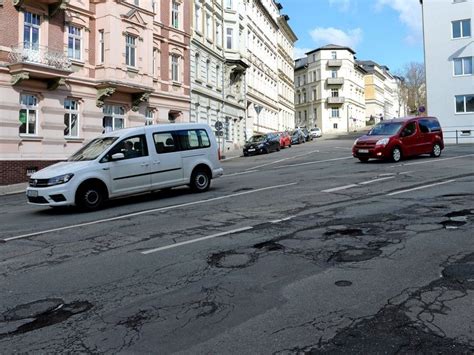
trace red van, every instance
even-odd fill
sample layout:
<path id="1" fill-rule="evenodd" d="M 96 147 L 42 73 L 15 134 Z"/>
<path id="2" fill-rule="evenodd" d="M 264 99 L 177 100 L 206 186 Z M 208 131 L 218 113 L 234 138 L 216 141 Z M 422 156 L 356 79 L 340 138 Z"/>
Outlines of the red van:
<path id="1" fill-rule="evenodd" d="M 443 135 L 441 127 L 437 118 L 433 117 L 409 117 L 383 121 L 376 125 L 365 135 L 357 139 L 354 143 L 352 150 L 353 156 L 363 162 L 367 162 L 370 158 L 381 159 L 390 159 L 395 162 L 399 161 L 404 157 L 414 156 L 424 154 L 430 154 L 434 157 L 439 157 L 444 147 Z"/>

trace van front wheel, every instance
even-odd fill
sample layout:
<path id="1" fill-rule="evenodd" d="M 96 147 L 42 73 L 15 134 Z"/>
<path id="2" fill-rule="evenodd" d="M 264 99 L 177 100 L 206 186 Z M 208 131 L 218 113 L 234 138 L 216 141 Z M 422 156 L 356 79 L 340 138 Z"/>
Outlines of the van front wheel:
<path id="1" fill-rule="evenodd" d="M 210 179 L 209 173 L 203 170 L 196 170 L 198 171 L 194 171 L 191 177 L 190 185 L 191 189 L 195 192 L 204 192 L 208 190 L 210 186 Z"/>
<path id="2" fill-rule="evenodd" d="M 395 147 L 392 151 L 392 161 L 395 162 L 399 162 L 401 160 L 402 156 L 401 151 L 399 147 Z"/>
<path id="3" fill-rule="evenodd" d="M 92 184 L 81 185 L 76 194 L 76 204 L 81 208 L 87 211 L 92 211 L 96 210 L 100 208 L 104 201 L 104 194 L 102 188 L 97 184 Z"/>

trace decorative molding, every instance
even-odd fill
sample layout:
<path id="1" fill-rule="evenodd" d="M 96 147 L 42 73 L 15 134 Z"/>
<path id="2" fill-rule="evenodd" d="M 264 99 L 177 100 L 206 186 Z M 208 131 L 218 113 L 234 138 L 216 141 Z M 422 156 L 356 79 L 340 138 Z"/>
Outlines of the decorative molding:
<path id="1" fill-rule="evenodd" d="M 150 94 L 149 92 L 143 92 L 141 93 L 133 94 L 132 97 L 132 105 L 131 110 L 136 112 L 137 111 L 139 110 L 139 105 L 144 102 L 148 102 Z"/>
<path id="2" fill-rule="evenodd" d="M 96 104 L 97 107 L 101 108 L 105 105 L 104 100 L 112 95 L 113 95 L 116 90 L 116 88 L 112 87 L 105 87 L 107 88 L 98 89 L 97 93 Z"/>
<path id="3" fill-rule="evenodd" d="M 65 78 L 59 77 L 53 79 L 48 81 L 47 85 L 47 89 L 50 90 L 56 90 L 58 87 L 66 84 L 66 82 Z"/>
<path id="4" fill-rule="evenodd" d="M 49 16 L 52 17 L 61 10 L 66 10 L 67 6 L 68 5 L 70 0 L 60 0 L 55 3 L 49 5 L 48 8 Z"/>
<path id="5" fill-rule="evenodd" d="M 24 80 L 28 80 L 29 78 L 29 73 L 27 72 L 20 72 L 22 73 L 14 74 L 12 75 L 11 80 L 11 85 L 13 86 L 20 83 L 20 82 Z"/>

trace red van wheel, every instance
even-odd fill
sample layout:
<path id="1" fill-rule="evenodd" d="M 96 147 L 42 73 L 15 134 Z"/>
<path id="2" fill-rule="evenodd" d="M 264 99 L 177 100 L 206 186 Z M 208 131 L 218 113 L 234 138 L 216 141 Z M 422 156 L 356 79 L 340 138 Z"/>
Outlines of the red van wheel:
<path id="1" fill-rule="evenodd" d="M 394 162 L 398 162 L 400 161 L 402 156 L 401 151 L 399 147 L 394 147 L 392 151 L 392 159 Z"/>
<path id="2" fill-rule="evenodd" d="M 437 143 L 436 142 L 433 146 L 431 154 L 432 157 L 439 157 L 441 154 L 441 146 Z"/>

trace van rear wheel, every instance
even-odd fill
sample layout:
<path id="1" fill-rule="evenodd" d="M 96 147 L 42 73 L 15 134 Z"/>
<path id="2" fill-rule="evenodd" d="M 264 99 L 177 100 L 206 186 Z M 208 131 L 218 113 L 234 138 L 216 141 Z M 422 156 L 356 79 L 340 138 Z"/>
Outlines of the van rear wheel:
<path id="1" fill-rule="evenodd" d="M 433 146 L 432 151 L 430 155 L 433 157 L 439 157 L 441 154 L 441 146 L 437 143 L 436 142 Z"/>
<path id="2" fill-rule="evenodd" d="M 204 170 L 198 170 L 194 171 L 191 177 L 190 185 L 191 189 L 195 192 L 204 192 L 208 190 L 210 186 L 210 178 L 209 173 Z"/>

